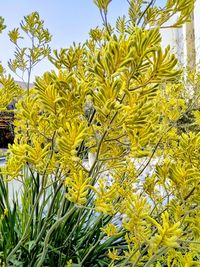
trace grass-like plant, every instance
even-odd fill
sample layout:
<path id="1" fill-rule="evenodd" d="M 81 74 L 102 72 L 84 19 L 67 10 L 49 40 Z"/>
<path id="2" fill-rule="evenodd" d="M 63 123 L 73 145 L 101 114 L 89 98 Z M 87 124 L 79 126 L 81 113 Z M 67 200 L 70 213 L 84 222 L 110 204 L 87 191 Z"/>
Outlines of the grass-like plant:
<path id="1" fill-rule="evenodd" d="M 24 18 L 19 28 L 9 32 L 9 37 L 16 47 L 15 58 L 9 62 L 10 69 L 19 76 L 27 78 L 27 90 L 23 91 L 2 70 L 1 77 L 1 107 L 5 110 L 10 101 L 17 101 L 14 120 L 15 134 L 14 144 L 9 146 L 6 165 L 1 168 L 0 191 L 0 257 L 2 266 L 27 266 L 31 267 L 49 266 L 70 267 L 142 266 L 146 267 L 173 266 L 199 266 L 200 255 L 199 191 L 200 187 L 199 165 L 200 136 L 198 132 L 181 133 L 178 127 L 178 123 L 191 106 L 183 98 L 184 83 L 182 81 L 181 71 L 177 66 L 177 60 L 168 47 L 162 50 L 160 28 L 179 27 L 188 20 L 194 5 L 194 1 L 168 1 L 164 8 L 155 7 L 155 1 L 129 1 L 129 17 L 118 18 L 115 29 L 108 23 L 108 7 L 111 0 L 95 0 L 103 21 L 103 27 L 92 29 L 88 40 L 82 45 L 74 44 L 69 48 L 51 53 L 49 47 L 51 36 L 36 11 Z M 37 77 L 31 89 L 30 82 L 32 68 L 41 61 L 46 56 L 58 70 L 47 72 L 41 77 Z M 21 47 L 18 42 L 25 33 L 31 40 L 31 48 Z M 21 184 L 20 190 L 11 194 L 9 186 L 14 180 Z M 177 13 L 177 19 L 172 26 L 169 19 Z M 197 110 L 195 124 L 199 124 Z"/>

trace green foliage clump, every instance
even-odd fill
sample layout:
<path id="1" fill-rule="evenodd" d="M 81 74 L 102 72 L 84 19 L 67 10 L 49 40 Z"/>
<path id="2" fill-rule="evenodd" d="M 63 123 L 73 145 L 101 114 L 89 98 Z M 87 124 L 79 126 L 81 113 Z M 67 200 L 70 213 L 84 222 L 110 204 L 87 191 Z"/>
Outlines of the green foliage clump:
<path id="1" fill-rule="evenodd" d="M 15 59 L 8 63 L 12 71 L 26 73 L 28 81 L 27 90 L 16 94 L 18 88 L 11 85 L 15 82 L 9 77 L 4 83 L 4 91 L 8 93 L 9 101 L 14 98 L 17 103 L 15 113 L 15 139 L 13 144 L 9 146 L 6 165 L 1 168 L 0 191 L 0 255 L 2 263 L 7 266 L 49 266 L 78 267 L 91 266 L 95 267 L 134 266 L 155 267 L 164 266 L 198 266 L 200 261 L 200 228 L 199 217 L 200 213 L 199 198 L 200 183 L 199 168 L 200 134 L 196 131 L 181 131 L 179 126 L 181 120 L 190 108 L 190 102 L 184 97 L 185 86 L 181 71 L 177 66 L 177 58 L 171 53 L 170 46 L 162 50 L 160 30 L 175 13 L 178 21 L 168 27 L 178 27 L 187 21 L 194 6 L 194 1 L 168 1 L 164 8 L 155 7 L 154 1 L 129 1 L 129 17 L 118 18 L 115 29 L 108 23 L 108 8 L 111 1 L 95 0 L 95 4 L 99 8 L 103 21 L 103 28 L 98 27 L 90 31 L 88 40 L 82 45 L 73 44 L 71 47 L 50 53 L 49 44 L 51 37 L 36 11 L 25 18 L 19 28 L 33 40 L 30 48 L 19 47 L 18 42 L 21 37 L 18 27 L 9 33 L 10 38 L 16 48 Z M 30 88 L 30 78 L 33 67 L 44 57 L 48 57 L 56 69 L 36 78 L 33 88 Z M 11 200 L 9 185 L 13 180 L 21 184 L 21 190 Z M 200 125 L 199 112 L 194 112 L 195 124 Z M 7 102 L 3 102 L 3 97 L 0 103 L 6 109 Z"/>

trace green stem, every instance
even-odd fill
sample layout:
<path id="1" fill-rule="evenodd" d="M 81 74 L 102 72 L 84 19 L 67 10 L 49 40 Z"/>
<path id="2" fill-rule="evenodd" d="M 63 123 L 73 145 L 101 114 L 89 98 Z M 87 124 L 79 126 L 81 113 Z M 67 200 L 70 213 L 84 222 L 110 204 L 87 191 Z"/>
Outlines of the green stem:
<path id="1" fill-rule="evenodd" d="M 132 265 L 132 267 L 136 267 L 141 258 L 142 258 L 148 249 L 149 246 L 146 246 L 145 248 L 140 254 L 137 258 L 136 260 Z M 136 251 L 137 252 L 139 249 L 136 250 Z"/>
<path id="2" fill-rule="evenodd" d="M 104 139 L 106 136 L 109 130 L 112 123 L 118 114 L 118 111 L 116 111 L 110 121 L 103 134 L 99 142 L 98 149 L 97 147 L 96 157 L 94 162 L 89 172 L 89 177 L 91 176 L 96 165 L 98 161 L 100 152 L 101 151 L 101 147 L 103 143 Z M 122 103 L 126 95 L 126 93 L 124 93 L 120 101 L 120 105 Z"/>
<path id="3" fill-rule="evenodd" d="M 80 264 L 81 267 L 85 261 L 92 251 L 96 248 L 100 241 L 99 239 L 89 250 L 83 259 Z"/>
<path id="4" fill-rule="evenodd" d="M 33 206 L 33 208 L 31 212 L 30 217 L 27 223 L 27 225 L 23 234 L 19 242 L 18 243 L 10 253 L 7 258 L 6 261 L 6 265 L 8 265 L 11 258 L 20 247 L 23 243 L 26 238 L 26 236 L 29 230 L 30 230 L 30 226 L 32 221 L 34 212 L 37 205 L 39 201 L 42 194 L 43 190 L 40 190 L 40 191 Z"/>
<path id="5" fill-rule="evenodd" d="M 161 248 L 161 249 L 157 251 L 158 252 L 154 254 L 144 266 L 145 267 L 150 267 L 152 263 L 156 261 L 158 258 L 159 257 L 165 253 L 163 252 L 166 252 L 168 248 L 165 247 Z"/>
<path id="6" fill-rule="evenodd" d="M 45 216 L 44 222 L 42 228 L 38 234 L 37 238 L 35 242 L 35 244 L 33 248 L 35 247 L 41 238 L 44 232 L 47 225 L 48 219 L 51 214 L 53 208 L 54 202 L 58 193 L 60 190 L 63 184 L 63 182 L 61 182 L 58 187 L 55 193 L 50 206 L 46 217 Z"/>
<path id="7" fill-rule="evenodd" d="M 44 190 L 44 187 L 46 183 L 46 175 L 47 169 L 50 163 L 50 161 L 53 155 L 54 140 L 56 132 L 57 131 L 55 131 L 52 138 L 52 149 L 49 161 L 48 162 L 46 165 L 42 180 L 42 185 L 32 209 L 29 219 L 27 223 L 27 225 L 23 234 L 19 242 L 18 243 L 10 253 L 7 258 L 6 260 L 6 264 L 7 266 L 11 258 L 20 247 L 23 243 L 26 238 L 27 234 L 30 229 L 30 226 L 32 222 L 35 210 L 39 202 L 40 198 L 41 197 Z"/>
<path id="8" fill-rule="evenodd" d="M 44 241 L 44 246 L 42 254 L 40 259 L 36 266 L 37 267 L 38 267 L 42 266 L 43 262 L 44 262 L 47 251 L 48 250 L 49 240 L 52 233 L 61 223 L 65 222 L 74 211 L 75 210 L 75 206 L 73 206 L 65 215 L 57 220 L 51 227 L 47 233 L 47 234 Z"/>

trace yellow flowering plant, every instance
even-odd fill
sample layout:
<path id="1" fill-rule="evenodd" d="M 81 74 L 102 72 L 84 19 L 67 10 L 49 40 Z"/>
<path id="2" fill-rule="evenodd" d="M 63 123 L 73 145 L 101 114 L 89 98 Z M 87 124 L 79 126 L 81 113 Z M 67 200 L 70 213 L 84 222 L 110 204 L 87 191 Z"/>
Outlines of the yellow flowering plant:
<path id="1" fill-rule="evenodd" d="M 1 94 L 8 93 L 7 101 L 16 101 L 14 113 L 14 143 L 9 145 L 5 166 L 1 166 L 0 195 L 0 258 L 5 266 L 64 266 L 78 267 L 131 266 L 135 267 L 172 266 L 198 266 L 200 259 L 199 249 L 200 245 L 199 208 L 199 192 L 200 188 L 199 163 L 200 135 L 197 131 L 184 132 L 180 126 L 181 120 L 191 107 L 184 95 L 186 88 L 181 70 L 177 65 L 177 60 L 169 47 L 162 50 L 160 28 L 171 27 L 179 27 L 188 21 L 194 6 L 194 1 L 168 0 L 165 7 L 160 8 L 155 5 L 155 1 L 129 1 L 129 16 L 118 18 L 115 28 L 108 23 L 109 0 L 94 0 L 103 21 L 102 29 L 98 27 L 90 31 L 88 40 L 82 45 L 73 44 L 71 47 L 50 52 L 49 44 L 51 37 L 38 13 L 34 12 L 26 17 L 19 27 L 9 33 L 10 40 L 18 48 L 14 59 L 9 62 L 10 69 L 22 78 L 27 75 L 27 91 L 17 86 L 12 78 L 1 73 Z M 35 79 L 33 86 L 30 85 L 32 69 L 43 57 L 47 57 L 56 69 Z M 30 34 L 37 44 L 28 49 L 18 46 L 18 40 L 22 34 Z M 21 190 L 12 196 L 8 185 L 14 181 L 21 184 Z M 8 104 L 2 96 L 0 105 L 5 111 Z M 199 125 L 199 113 L 195 110 L 194 115 L 195 125 Z M 177 13 L 177 20 L 170 25 L 170 18 Z"/>

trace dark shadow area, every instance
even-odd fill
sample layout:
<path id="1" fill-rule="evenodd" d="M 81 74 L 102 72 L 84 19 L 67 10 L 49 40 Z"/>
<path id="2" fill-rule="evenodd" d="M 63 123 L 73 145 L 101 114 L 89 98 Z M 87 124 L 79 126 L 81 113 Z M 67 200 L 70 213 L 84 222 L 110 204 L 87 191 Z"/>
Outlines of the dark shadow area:
<path id="1" fill-rule="evenodd" d="M 12 132 L 8 129 L 0 129 L 0 148 L 8 148 L 8 144 L 12 144 L 14 140 L 14 136 Z"/>
<path id="2" fill-rule="evenodd" d="M 14 128 L 13 124 L 14 116 L 14 112 L 11 111 L 15 109 L 15 105 L 16 104 L 12 103 L 8 105 L 7 109 L 8 110 L 4 112 L 0 112 L 0 148 L 8 148 L 8 144 L 12 144 L 14 140 Z M 10 113 L 9 111 L 10 109 Z"/>

